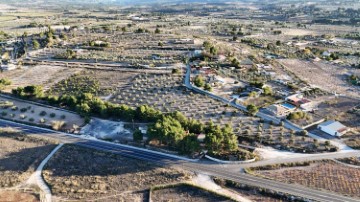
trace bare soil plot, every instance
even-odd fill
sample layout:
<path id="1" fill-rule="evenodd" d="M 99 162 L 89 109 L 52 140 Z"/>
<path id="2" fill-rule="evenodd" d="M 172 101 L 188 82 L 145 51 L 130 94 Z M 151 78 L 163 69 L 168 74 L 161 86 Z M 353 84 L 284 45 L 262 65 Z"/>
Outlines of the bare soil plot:
<path id="1" fill-rule="evenodd" d="M 113 91 L 123 89 L 127 87 L 132 79 L 136 76 L 140 74 L 140 72 L 134 72 L 114 71 L 110 71 L 92 70 L 88 70 L 82 73 L 86 76 L 91 76 L 98 80 L 100 84 L 100 91 L 101 91 L 100 95 L 108 95 L 109 93 L 113 93 Z"/>
<path id="2" fill-rule="evenodd" d="M 312 163 L 311 165 L 302 167 L 297 167 L 283 168 L 275 170 L 255 171 L 256 174 L 279 181 L 287 183 L 294 183 L 313 188 L 329 190 L 330 191 L 345 195 L 348 195 L 354 197 L 360 197 L 360 169 L 352 168 L 333 162 L 329 161 L 330 162 L 320 162 Z"/>
<path id="3" fill-rule="evenodd" d="M 0 129 L 0 187 L 12 187 L 27 179 L 34 172 L 36 168 L 40 163 L 53 149 L 55 145 L 43 140 L 28 136 L 22 135 L 9 129 Z"/>
<path id="4" fill-rule="evenodd" d="M 84 119 L 77 114 L 68 112 L 53 108 L 47 107 L 42 106 L 29 103 L 28 102 L 10 98 L 0 97 L 0 102 L 8 102 L 12 103 L 12 107 L 0 107 L 0 114 L 1 118 L 18 121 L 49 127 L 53 127 L 53 122 L 64 122 L 65 125 L 61 128 L 58 128 L 65 130 L 73 128 L 73 125 L 82 126 L 84 123 Z"/>
<path id="5" fill-rule="evenodd" d="M 251 187 L 247 185 L 243 184 L 240 184 L 232 181 L 215 178 L 214 181 L 222 187 L 223 187 L 235 193 L 240 195 L 249 200 L 259 202 L 279 202 L 288 201 L 287 199 L 286 201 L 286 196 L 278 195 L 273 191 L 267 192 L 269 191 L 259 188 L 255 187 Z"/>
<path id="6" fill-rule="evenodd" d="M 318 105 L 318 111 L 316 111 L 316 114 L 330 120 L 337 120 L 349 127 L 352 127 L 357 130 L 360 131 L 360 116 L 359 112 L 354 112 L 352 109 L 355 107 L 360 105 L 360 101 L 356 99 L 347 98 L 343 97 L 324 97 L 323 102 Z"/>
<path id="7" fill-rule="evenodd" d="M 10 191 L 0 191 L 0 195 L 1 197 L 0 201 L 5 202 L 20 202 L 18 201 L 25 202 L 38 202 L 40 201 L 38 197 L 32 194 L 18 192 Z"/>
<path id="8" fill-rule="evenodd" d="M 221 202 L 234 201 L 227 198 L 196 187 L 192 186 L 188 184 L 178 184 L 180 185 L 176 185 L 168 187 L 163 188 L 158 190 L 152 191 L 152 198 L 150 198 L 154 201 L 165 202 L 169 201 L 180 202 L 209 202 L 214 201 Z"/>
<path id="9" fill-rule="evenodd" d="M 170 168 L 160 167 L 143 161 L 126 158 L 121 156 L 70 145 L 66 145 L 60 149 L 48 163 L 43 174 L 46 181 L 49 185 L 53 194 L 59 199 L 76 200 L 127 201 L 131 200 L 140 201 L 146 200 L 148 196 L 148 189 L 153 186 L 161 184 L 168 184 L 190 179 L 192 175 L 184 171 Z"/>
<path id="10" fill-rule="evenodd" d="M 351 71 L 344 67 L 336 66 L 322 61 L 320 62 L 313 62 L 295 59 L 282 59 L 278 61 L 285 66 L 288 70 L 296 74 L 300 79 L 307 81 L 311 85 L 318 87 L 332 93 L 335 93 L 350 96 L 356 98 L 360 98 L 360 93 L 359 89 L 347 83 L 345 75 Z M 360 70 L 350 70 L 353 71 L 357 71 L 358 75 Z"/>
<path id="11" fill-rule="evenodd" d="M 34 85 L 43 85 L 46 89 L 53 84 L 58 82 L 65 78 L 66 78 L 75 73 L 80 71 L 80 69 L 73 68 L 69 68 L 58 66 L 37 65 L 35 66 L 27 66 L 22 69 L 18 69 L 10 71 L 5 71 L 0 74 L 0 78 L 7 78 L 11 80 L 12 84 L 6 89 L 9 91 L 14 88 L 21 86 Z"/>

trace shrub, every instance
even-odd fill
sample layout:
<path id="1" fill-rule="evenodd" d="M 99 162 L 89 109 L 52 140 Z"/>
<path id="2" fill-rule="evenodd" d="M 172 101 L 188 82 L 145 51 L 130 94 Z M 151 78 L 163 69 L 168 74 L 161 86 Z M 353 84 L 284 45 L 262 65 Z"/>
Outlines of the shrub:
<path id="1" fill-rule="evenodd" d="M 205 84 L 204 78 L 202 76 L 198 75 L 197 75 L 194 80 L 194 84 L 198 87 L 203 87 Z"/>
<path id="2" fill-rule="evenodd" d="M 45 116 L 47 113 L 45 111 L 41 111 L 39 115 L 41 116 Z"/>
<path id="3" fill-rule="evenodd" d="M 52 129 L 55 130 L 60 130 L 64 127 L 65 123 L 64 121 L 53 121 L 52 124 Z"/>
<path id="4" fill-rule="evenodd" d="M 53 118 L 57 115 L 55 113 L 51 113 L 50 116 L 52 118 Z"/>
<path id="5" fill-rule="evenodd" d="M 46 122 L 46 119 L 42 118 L 38 121 L 43 124 L 44 123 Z"/>
<path id="6" fill-rule="evenodd" d="M 251 104 L 247 106 L 247 109 L 249 114 L 254 116 L 259 110 L 258 109 L 255 105 Z"/>
<path id="7" fill-rule="evenodd" d="M 172 74 L 179 74 L 180 72 L 180 70 L 178 69 L 173 69 L 172 72 Z"/>
<path id="8" fill-rule="evenodd" d="M 143 140 L 143 133 L 139 130 L 135 130 L 133 133 L 133 140 L 137 142 L 139 142 Z"/>
<path id="9" fill-rule="evenodd" d="M 25 108 L 21 108 L 20 111 L 21 112 L 23 113 L 27 111 L 29 109 Z"/>

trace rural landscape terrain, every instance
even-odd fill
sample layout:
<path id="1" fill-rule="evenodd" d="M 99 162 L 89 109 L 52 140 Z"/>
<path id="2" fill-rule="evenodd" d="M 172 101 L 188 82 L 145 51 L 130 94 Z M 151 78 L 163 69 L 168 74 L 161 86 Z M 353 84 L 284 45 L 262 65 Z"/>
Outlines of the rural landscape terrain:
<path id="1" fill-rule="evenodd" d="M 360 3 L 356 0 L 315 0 L 311 1 L 279 0 L 272 1 L 252 0 L 184 0 L 72 0 L 56 1 L 0 0 L 0 202 L 37 201 L 45 202 L 58 201 L 202 201 L 296 201 L 351 202 L 360 201 Z"/>

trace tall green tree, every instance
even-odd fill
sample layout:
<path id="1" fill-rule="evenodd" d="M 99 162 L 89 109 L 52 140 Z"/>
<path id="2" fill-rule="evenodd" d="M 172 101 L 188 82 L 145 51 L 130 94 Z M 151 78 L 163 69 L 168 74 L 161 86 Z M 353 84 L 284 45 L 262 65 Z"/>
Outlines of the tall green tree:
<path id="1" fill-rule="evenodd" d="M 253 116 L 260 110 L 255 106 L 256 105 L 251 104 L 247 106 L 248 113 Z"/>

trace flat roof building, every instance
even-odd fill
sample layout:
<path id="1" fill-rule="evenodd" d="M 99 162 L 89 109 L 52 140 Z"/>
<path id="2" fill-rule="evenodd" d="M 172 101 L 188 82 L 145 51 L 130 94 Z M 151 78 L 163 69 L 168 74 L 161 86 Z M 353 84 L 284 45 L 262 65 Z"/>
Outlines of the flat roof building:
<path id="1" fill-rule="evenodd" d="M 318 125 L 317 128 L 326 133 L 333 136 L 340 137 L 345 134 L 345 133 L 349 131 L 349 128 L 348 128 L 339 122 L 338 121 L 330 120 L 328 121 L 327 121 Z"/>

